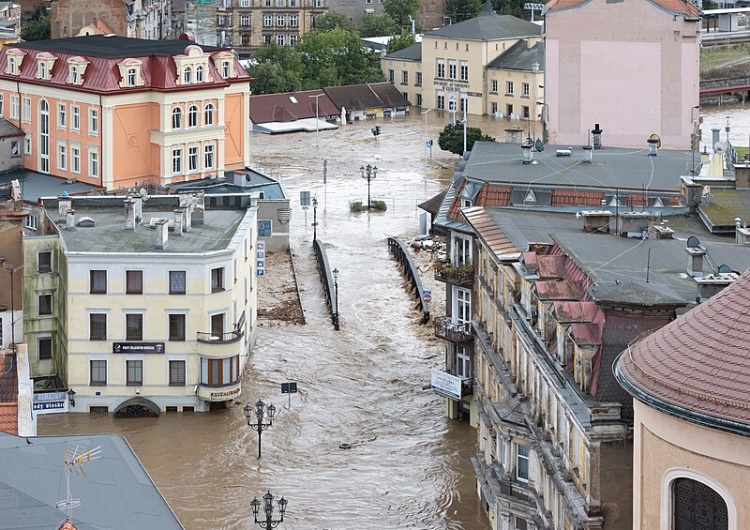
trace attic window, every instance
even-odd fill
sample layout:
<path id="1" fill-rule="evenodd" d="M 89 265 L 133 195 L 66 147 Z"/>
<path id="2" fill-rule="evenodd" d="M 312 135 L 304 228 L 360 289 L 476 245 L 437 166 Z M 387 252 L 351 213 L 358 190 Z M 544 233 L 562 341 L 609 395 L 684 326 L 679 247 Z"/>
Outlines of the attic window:
<path id="1" fill-rule="evenodd" d="M 290 96 L 289 98 L 292 103 L 297 104 L 298 102 L 298 101 L 295 96 Z"/>
<path id="2" fill-rule="evenodd" d="M 12 49 L 7 52 L 6 74 L 15 75 L 20 75 L 20 70 L 21 64 L 26 53 L 17 49 Z"/>
<path id="3" fill-rule="evenodd" d="M 142 61 L 138 59 L 128 58 L 118 63 L 118 67 L 120 71 L 121 78 L 120 83 L 120 88 L 144 86 L 144 81 L 142 75 Z"/>
<path id="4" fill-rule="evenodd" d="M 80 86 L 83 84 L 83 78 L 86 69 L 89 63 L 87 60 L 79 56 L 68 59 L 68 74 L 67 83 Z"/>
<path id="5" fill-rule="evenodd" d="M 37 55 L 37 71 L 36 78 L 42 80 L 49 81 L 51 78 L 52 70 L 57 57 L 47 52 L 42 52 Z"/>

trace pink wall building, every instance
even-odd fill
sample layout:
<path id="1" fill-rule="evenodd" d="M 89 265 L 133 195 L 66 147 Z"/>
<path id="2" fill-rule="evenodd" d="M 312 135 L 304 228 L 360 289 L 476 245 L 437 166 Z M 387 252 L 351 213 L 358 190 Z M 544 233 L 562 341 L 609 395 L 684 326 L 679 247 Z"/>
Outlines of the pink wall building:
<path id="1" fill-rule="evenodd" d="M 546 41 L 545 89 L 548 141 L 554 144 L 588 145 L 590 132 L 598 123 L 602 131 L 602 146 L 635 147 L 646 148 L 648 138 L 653 134 L 658 134 L 662 147 L 672 149 L 689 149 L 693 120 L 698 117 L 699 87 L 700 9 L 684 0 L 552 0 L 546 7 L 544 36 Z"/>

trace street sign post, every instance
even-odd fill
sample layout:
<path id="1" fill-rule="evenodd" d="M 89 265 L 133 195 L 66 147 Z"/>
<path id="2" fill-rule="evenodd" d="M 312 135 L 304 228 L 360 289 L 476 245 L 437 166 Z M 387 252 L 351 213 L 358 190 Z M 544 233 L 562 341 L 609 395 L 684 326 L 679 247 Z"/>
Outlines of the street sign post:
<path id="1" fill-rule="evenodd" d="M 432 298 L 431 295 L 431 291 L 429 290 L 424 290 L 423 293 L 423 299 L 426 303 L 430 303 Z"/>
<path id="2" fill-rule="evenodd" d="M 281 383 L 281 394 L 289 394 L 289 404 L 288 408 L 291 408 L 291 393 L 297 393 L 297 382 L 288 382 L 286 383 Z"/>

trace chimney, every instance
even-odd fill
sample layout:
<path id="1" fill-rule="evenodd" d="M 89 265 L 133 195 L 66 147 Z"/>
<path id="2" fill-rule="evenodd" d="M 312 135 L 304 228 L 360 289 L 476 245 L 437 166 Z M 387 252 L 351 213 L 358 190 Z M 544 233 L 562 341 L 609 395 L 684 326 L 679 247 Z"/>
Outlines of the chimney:
<path id="1" fill-rule="evenodd" d="M 188 224 L 188 228 L 192 225 L 204 225 L 204 213 L 205 209 L 204 198 L 204 192 L 199 192 L 194 194 L 193 195 L 193 200 L 194 208 L 191 216 L 191 220 Z"/>
<path id="2" fill-rule="evenodd" d="M 587 146 L 583 146 L 583 151 L 584 155 L 583 162 L 588 164 L 592 163 L 593 159 L 593 157 L 592 146 L 588 145 Z"/>
<path id="3" fill-rule="evenodd" d="M 156 230 L 156 238 L 155 247 L 158 249 L 166 249 L 168 242 L 168 219 L 158 219 L 154 221 L 154 225 Z"/>
<path id="4" fill-rule="evenodd" d="M 735 226 L 736 244 L 741 245 L 747 245 L 750 241 L 750 230 L 745 226 L 741 226 L 741 219 L 736 217 L 735 222 Z"/>
<path id="5" fill-rule="evenodd" d="M 583 228 L 586 233 L 610 233 L 610 220 L 612 213 L 608 210 L 603 209 L 598 211 L 588 211 L 580 212 L 584 223 Z"/>
<path id="6" fill-rule="evenodd" d="M 124 200 L 125 212 L 125 230 L 135 230 L 134 204 L 133 197 L 129 196 Z"/>
<path id="7" fill-rule="evenodd" d="M 523 153 L 522 164 L 525 165 L 531 164 L 533 158 L 532 147 L 531 143 L 526 142 L 522 145 Z"/>
<path id="8" fill-rule="evenodd" d="M 76 229 L 75 224 L 75 210 L 73 209 L 69 209 L 66 214 L 66 230 L 73 231 L 77 230 Z"/>
<path id="9" fill-rule="evenodd" d="M 642 239 L 647 232 L 651 219 L 651 214 L 647 212 L 624 212 L 620 214 L 621 223 L 620 235 L 624 237 L 635 238 Z"/>
<path id="10" fill-rule="evenodd" d="M 686 250 L 688 257 L 688 262 L 687 273 L 692 277 L 699 278 L 704 276 L 703 267 L 703 260 L 706 254 L 706 249 L 700 245 L 699 240 L 692 235 L 688 240 Z"/>
<path id="11" fill-rule="evenodd" d="M 698 286 L 698 295 L 700 302 L 704 302 L 720 292 L 726 287 L 732 284 L 739 278 L 737 274 L 733 272 L 725 273 L 711 274 L 704 277 L 694 278 Z"/>
<path id="12" fill-rule="evenodd" d="M 603 131 L 598 123 L 597 123 L 594 128 L 591 132 L 593 136 L 593 148 L 599 150 L 597 149 L 601 149 L 601 135 Z"/>
<path id="13" fill-rule="evenodd" d="M 63 192 L 58 198 L 58 223 L 62 223 L 66 218 L 67 212 L 71 209 L 72 205 L 72 201 L 69 196 L 67 192 Z"/>
<path id="14" fill-rule="evenodd" d="M 247 183 L 246 172 L 242 171 L 233 171 L 233 185 L 240 187 L 245 187 Z"/>
<path id="15" fill-rule="evenodd" d="M 184 222 L 186 209 L 184 208 L 179 208 L 174 210 L 175 217 L 174 220 L 174 235 L 179 237 L 182 236 Z"/>
<path id="16" fill-rule="evenodd" d="M 674 230 L 667 226 L 668 220 L 662 220 L 660 224 L 654 226 L 655 234 L 656 232 L 657 239 L 673 239 Z"/>
<path id="17" fill-rule="evenodd" d="M 648 146 L 648 156 L 657 156 L 657 145 L 659 141 L 655 138 L 650 138 L 647 140 Z"/>

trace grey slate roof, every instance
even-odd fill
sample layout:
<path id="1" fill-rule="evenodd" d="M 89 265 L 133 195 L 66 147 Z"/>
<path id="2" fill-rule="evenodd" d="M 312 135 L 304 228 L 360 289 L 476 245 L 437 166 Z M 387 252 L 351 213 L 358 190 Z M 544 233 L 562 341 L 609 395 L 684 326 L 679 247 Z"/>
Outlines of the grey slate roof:
<path id="1" fill-rule="evenodd" d="M 436 38 L 478 41 L 484 41 L 514 39 L 541 35 L 541 26 L 510 15 L 502 15 L 490 14 L 484 11 L 477 17 L 441 28 L 437 30 L 425 33 L 423 38 Z"/>
<path id="2" fill-rule="evenodd" d="M 196 43 L 179 39 L 157 40 L 130 38 L 119 36 L 90 35 L 85 37 L 76 37 L 55 39 L 53 44 L 50 40 L 28 41 L 6 45 L 9 47 L 44 51 L 54 48 L 54 52 L 93 57 L 110 58 L 149 56 L 163 56 L 168 57 L 183 54 L 187 46 Z M 230 49 L 212 46 L 200 45 L 201 49 L 206 53 Z"/>
<path id="3" fill-rule="evenodd" d="M 20 183 L 22 199 L 29 202 L 38 202 L 39 198 L 50 196 L 57 196 L 66 191 L 70 196 L 80 192 L 90 192 L 101 188 L 89 184 L 78 182 L 69 183 L 66 179 L 23 169 L 19 169 L 0 174 L 0 198 L 10 198 L 10 184 L 12 180 L 18 179 Z"/>
<path id="4" fill-rule="evenodd" d="M 224 177 L 216 179 L 203 179 L 169 184 L 168 188 L 184 193 L 188 192 L 201 191 L 207 194 L 248 193 L 263 193 L 264 199 L 273 200 L 282 200 L 286 198 L 281 184 L 276 180 L 254 170 L 248 168 L 244 170 L 244 178 L 240 178 L 240 184 L 233 178 L 236 171 L 226 171 Z"/>
<path id="5" fill-rule="evenodd" d="M 391 59 L 409 61 L 413 61 L 418 62 L 422 60 L 422 47 L 421 42 L 412 45 L 408 47 L 386 55 L 383 59 Z"/>
<path id="6" fill-rule="evenodd" d="M 72 471 L 70 478 L 71 496 L 81 500 L 81 505 L 73 510 L 72 521 L 79 530 L 110 530 L 114 528 L 137 528 L 141 530 L 181 530 L 183 527 L 123 436 L 115 435 L 48 436 L 25 438 L 0 432 L 0 512 L 2 516 L 2 527 L 17 530 L 48 530 L 58 528 L 67 516 L 54 505 L 66 497 L 64 457 L 69 444 L 77 444 L 86 450 L 101 447 L 100 458 L 84 463 L 85 476 Z"/>
<path id="7" fill-rule="evenodd" d="M 508 70 L 518 70 L 533 71 L 532 65 L 536 62 L 542 72 L 544 64 L 544 44 L 541 42 L 537 42 L 529 48 L 527 40 L 520 40 L 488 64 L 486 68 L 494 68 Z"/>

